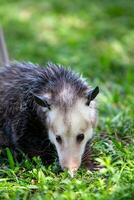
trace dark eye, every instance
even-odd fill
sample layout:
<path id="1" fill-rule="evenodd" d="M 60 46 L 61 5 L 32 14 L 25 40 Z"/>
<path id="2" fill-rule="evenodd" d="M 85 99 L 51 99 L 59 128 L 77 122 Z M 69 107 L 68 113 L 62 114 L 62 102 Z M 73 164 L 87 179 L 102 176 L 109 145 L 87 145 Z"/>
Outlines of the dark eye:
<path id="1" fill-rule="evenodd" d="M 84 134 L 81 134 L 77 135 L 77 141 L 78 143 L 82 142 L 82 141 L 84 138 Z"/>
<path id="2" fill-rule="evenodd" d="M 62 143 L 62 139 L 61 136 L 57 135 L 56 137 L 56 141 L 60 144 Z"/>

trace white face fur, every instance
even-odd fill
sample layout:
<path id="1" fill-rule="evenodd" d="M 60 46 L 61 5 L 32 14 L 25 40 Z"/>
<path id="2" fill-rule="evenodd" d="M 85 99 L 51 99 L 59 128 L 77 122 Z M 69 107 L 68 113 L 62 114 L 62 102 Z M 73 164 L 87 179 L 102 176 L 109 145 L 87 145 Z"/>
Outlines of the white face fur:
<path id="1" fill-rule="evenodd" d="M 86 105 L 84 99 L 79 99 L 72 108 L 68 109 L 65 113 L 58 108 L 53 108 L 48 112 L 48 116 L 47 120 L 48 122 L 49 136 L 50 140 L 56 147 L 58 154 L 60 164 L 63 170 L 64 169 L 68 169 L 68 170 L 72 176 L 79 167 L 81 163 L 82 156 L 84 152 L 87 141 L 92 137 L 93 133 L 93 127 L 94 127 L 96 123 L 96 119 L 95 102 L 91 101 L 89 106 Z"/>

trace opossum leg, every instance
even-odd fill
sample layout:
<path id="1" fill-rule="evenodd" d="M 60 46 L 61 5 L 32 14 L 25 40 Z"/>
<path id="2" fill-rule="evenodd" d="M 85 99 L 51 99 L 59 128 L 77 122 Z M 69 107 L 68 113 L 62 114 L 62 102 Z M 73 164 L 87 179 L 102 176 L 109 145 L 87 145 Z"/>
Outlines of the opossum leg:
<path id="1" fill-rule="evenodd" d="M 9 146 L 9 142 L 8 138 L 4 135 L 3 131 L 0 130 L 0 149 L 4 149 L 2 148 L 7 147 Z"/>
<path id="2" fill-rule="evenodd" d="M 20 121 L 14 121 L 12 124 L 12 126 L 17 124 L 17 126 L 14 126 L 13 129 L 15 131 L 15 135 L 14 133 L 16 139 L 15 148 L 15 152 L 17 160 L 21 158 L 21 155 L 27 156 L 30 158 L 34 157 L 35 156 L 40 156 L 43 161 L 45 164 L 49 164 L 53 162 L 55 159 L 55 149 L 53 145 L 50 142 L 49 138 L 48 137 L 47 128 L 44 123 L 43 125 L 39 118 L 35 115 L 30 116 L 29 113 L 21 113 L 20 115 L 16 117 Z"/>

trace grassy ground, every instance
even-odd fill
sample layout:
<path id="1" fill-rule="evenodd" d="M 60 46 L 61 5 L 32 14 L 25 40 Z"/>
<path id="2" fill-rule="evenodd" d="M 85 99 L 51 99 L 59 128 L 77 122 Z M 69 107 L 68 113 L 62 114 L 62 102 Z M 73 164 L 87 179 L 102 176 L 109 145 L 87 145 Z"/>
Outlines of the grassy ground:
<path id="1" fill-rule="evenodd" d="M 25 0 L 21 1 L 13 0 L 0 0 L 0 22 L 4 28 L 7 44 L 10 54 L 10 59 L 25 60 L 29 60 L 33 62 L 43 64 L 50 60 L 57 63 L 68 65 L 88 78 L 89 82 L 94 86 L 99 85 L 102 90 L 98 98 L 99 124 L 94 138 L 92 144 L 93 151 L 92 156 L 98 163 L 104 166 L 103 169 L 95 172 L 87 171 L 81 168 L 73 179 L 69 177 L 67 173 L 57 173 L 57 168 L 55 164 L 48 168 L 44 166 L 39 158 L 35 158 L 31 161 L 24 157 L 23 162 L 19 163 L 14 162 L 8 148 L 5 152 L 5 157 L 0 156 L 0 199 L 30 199 L 34 200 L 51 199 L 64 199 L 68 200 L 77 199 L 84 199 L 93 200 L 97 199 L 106 200 L 129 200 L 134 198 L 134 1 L 130 0 L 115 0 L 111 1 L 105 0 L 84 1 L 80 0 L 67 0 L 59 1 L 51 0 L 47 1 L 43 0 L 38 1 L 34 0 Z"/>

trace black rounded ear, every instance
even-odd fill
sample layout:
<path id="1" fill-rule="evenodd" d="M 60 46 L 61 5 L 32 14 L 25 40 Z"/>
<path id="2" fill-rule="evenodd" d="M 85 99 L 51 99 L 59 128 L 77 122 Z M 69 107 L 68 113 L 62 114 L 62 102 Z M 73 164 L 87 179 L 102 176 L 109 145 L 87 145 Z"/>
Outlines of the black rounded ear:
<path id="1" fill-rule="evenodd" d="M 97 96 L 99 92 L 99 87 L 98 86 L 94 88 L 96 89 L 93 89 L 88 92 L 87 99 L 88 99 L 86 105 L 88 105 L 89 107 L 90 102 L 95 99 L 96 95 Z"/>
<path id="2" fill-rule="evenodd" d="M 47 107 L 50 111 L 51 107 L 50 109 L 50 104 L 48 103 L 48 99 L 46 97 L 37 95 L 33 93 L 32 94 L 36 103 L 41 106 L 43 107 Z"/>

